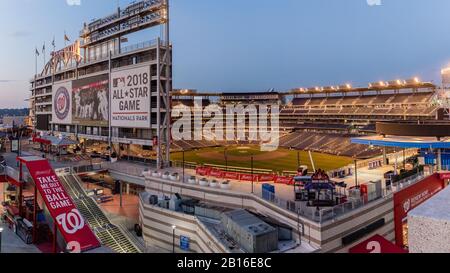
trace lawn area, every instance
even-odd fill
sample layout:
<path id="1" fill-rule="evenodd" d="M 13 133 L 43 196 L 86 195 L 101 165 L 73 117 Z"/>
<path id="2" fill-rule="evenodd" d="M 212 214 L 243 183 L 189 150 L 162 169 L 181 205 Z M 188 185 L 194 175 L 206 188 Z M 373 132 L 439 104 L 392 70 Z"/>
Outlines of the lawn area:
<path id="1" fill-rule="evenodd" d="M 296 171 L 298 167 L 297 160 L 297 151 L 281 148 L 273 152 L 261 152 L 258 146 L 230 146 L 226 148 L 226 152 L 228 159 L 228 166 L 250 168 L 251 166 L 251 157 L 253 154 L 254 160 L 254 168 L 259 169 L 265 169 L 272 170 L 276 172 L 287 171 Z M 198 164 L 204 164 L 225 165 L 225 148 L 219 147 L 217 148 L 208 148 L 190 151 L 185 151 L 185 162 L 194 162 Z M 338 156 L 313 152 L 312 155 L 316 168 L 320 168 L 326 170 L 331 170 L 343 167 L 352 163 L 353 159 L 348 157 Z M 312 168 L 308 153 L 304 151 L 300 151 L 300 165 L 308 165 L 311 171 Z M 182 153 L 178 152 L 171 155 L 171 159 L 175 161 L 182 161 Z"/>

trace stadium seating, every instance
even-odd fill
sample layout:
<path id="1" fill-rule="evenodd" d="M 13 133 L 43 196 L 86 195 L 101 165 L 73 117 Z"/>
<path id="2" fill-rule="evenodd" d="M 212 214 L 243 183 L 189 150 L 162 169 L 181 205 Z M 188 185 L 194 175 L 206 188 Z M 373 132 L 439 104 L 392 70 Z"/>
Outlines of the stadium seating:
<path id="1" fill-rule="evenodd" d="M 328 95 L 321 93 L 299 97 L 294 97 L 290 103 L 285 104 L 280 107 L 280 128 L 291 133 L 280 136 L 280 146 L 286 148 L 313 151 L 360 158 L 367 158 L 381 154 L 381 150 L 368 147 L 364 145 L 352 144 L 351 137 L 375 132 L 375 122 L 380 121 L 385 121 L 402 119 L 411 120 L 418 120 L 434 119 L 438 107 L 432 105 L 431 100 L 434 95 L 433 89 L 421 92 L 397 93 L 393 91 L 389 93 L 350 93 L 346 95 Z M 252 142 L 226 141 L 174 141 L 172 150 L 186 150 L 235 144 L 247 144 Z M 173 105 L 180 104 L 194 106 L 193 100 L 185 99 L 173 101 Z M 209 104 L 209 99 L 203 103 L 204 107 Z M 228 102 L 223 100 L 224 107 Z M 206 118 L 203 123 L 207 122 Z"/>

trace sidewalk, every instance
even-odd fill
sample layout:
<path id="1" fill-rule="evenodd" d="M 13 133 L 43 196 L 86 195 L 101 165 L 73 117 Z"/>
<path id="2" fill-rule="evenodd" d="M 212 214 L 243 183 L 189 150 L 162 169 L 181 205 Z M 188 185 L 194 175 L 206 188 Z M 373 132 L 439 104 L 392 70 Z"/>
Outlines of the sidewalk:
<path id="1" fill-rule="evenodd" d="M 0 223 L 0 227 L 3 227 L 2 238 L 1 247 L 2 253 L 41 253 L 41 252 L 36 246 L 32 245 L 28 245 L 23 242 L 13 231 L 6 226 L 1 225 Z"/>

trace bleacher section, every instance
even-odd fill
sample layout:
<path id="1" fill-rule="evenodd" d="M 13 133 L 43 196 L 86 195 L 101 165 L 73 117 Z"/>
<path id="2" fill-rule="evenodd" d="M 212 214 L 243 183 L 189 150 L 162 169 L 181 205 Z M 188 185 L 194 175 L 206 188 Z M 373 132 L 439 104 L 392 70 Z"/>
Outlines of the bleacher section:
<path id="1" fill-rule="evenodd" d="M 351 135 L 344 135 L 319 133 L 308 131 L 304 131 L 302 132 L 295 132 L 280 138 L 280 146 L 285 148 L 301 150 L 307 150 L 312 151 L 359 158 L 368 158 L 382 154 L 382 150 L 380 149 L 367 147 L 366 145 L 354 144 L 351 143 Z"/>

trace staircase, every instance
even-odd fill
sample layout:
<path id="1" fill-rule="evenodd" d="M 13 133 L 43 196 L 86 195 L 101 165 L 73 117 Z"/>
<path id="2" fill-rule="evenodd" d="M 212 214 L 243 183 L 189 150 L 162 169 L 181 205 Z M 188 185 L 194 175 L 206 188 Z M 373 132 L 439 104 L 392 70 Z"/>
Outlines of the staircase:
<path id="1" fill-rule="evenodd" d="M 59 177 L 69 195 L 71 196 L 76 206 L 102 244 L 110 248 L 117 253 L 137 253 L 142 252 L 137 246 L 132 243 L 131 239 L 126 236 L 117 226 L 113 225 L 95 201 L 87 195 L 82 187 L 78 177 L 75 175 L 68 174 L 64 175 L 60 175 Z"/>

